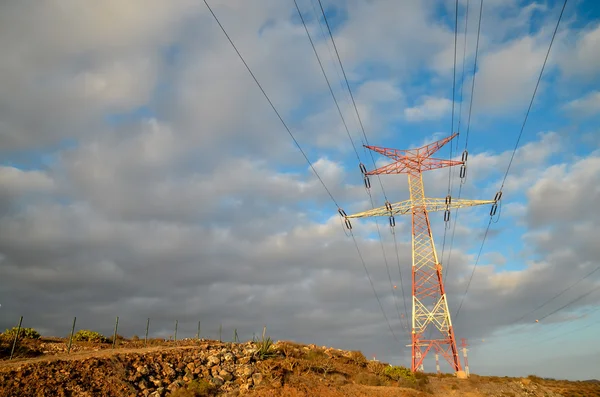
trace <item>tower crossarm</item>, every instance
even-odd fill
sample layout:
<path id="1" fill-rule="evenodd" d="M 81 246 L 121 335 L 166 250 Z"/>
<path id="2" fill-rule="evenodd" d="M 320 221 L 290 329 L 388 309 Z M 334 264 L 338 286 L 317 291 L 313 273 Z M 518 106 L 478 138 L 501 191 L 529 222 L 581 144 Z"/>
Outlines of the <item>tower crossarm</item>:
<path id="1" fill-rule="evenodd" d="M 450 136 L 443 139 L 430 144 L 424 146 L 416 150 L 419 156 L 427 158 L 440 149 L 459 134 L 455 133 Z"/>
<path id="2" fill-rule="evenodd" d="M 464 164 L 464 161 L 448 160 L 429 158 L 421 159 L 408 157 L 396 162 L 383 166 L 371 171 L 367 172 L 366 175 L 391 174 L 403 174 L 426 171 Z"/>
<path id="3" fill-rule="evenodd" d="M 425 206 L 428 212 L 441 211 L 448 209 L 457 209 L 490 204 L 494 204 L 495 200 L 479 200 L 457 199 L 451 200 L 448 206 L 446 203 L 446 198 L 425 198 L 422 203 L 415 205 L 415 208 L 421 208 Z M 346 216 L 346 218 L 356 218 L 397 215 L 404 215 L 412 212 L 413 205 L 411 200 L 407 200 L 391 204 L 391 210 L 385 206 Z"/>
<path id="4" fill-rule="evenodd" d="M 418 148 L 405 150 L 401 150 L 382 147 L 366 145 L 364 147 L 390 158 L 396 161 L 400 161 L 407 158 L 420 159 L 425 159 L 429 157 L 458 135 L 456 132 L 455 134 L 430 144 Z"/>

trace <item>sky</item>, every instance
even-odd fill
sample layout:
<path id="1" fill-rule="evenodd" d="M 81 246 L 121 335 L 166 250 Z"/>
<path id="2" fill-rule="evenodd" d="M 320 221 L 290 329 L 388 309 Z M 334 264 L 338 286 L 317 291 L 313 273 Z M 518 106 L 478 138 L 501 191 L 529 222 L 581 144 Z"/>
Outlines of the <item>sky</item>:
<path id="1" fill-rule="evenodd" d="M 217 338 L 220 325 L 227 340 L 236 328 L 241 340 L 260 334 L 265 324 L 270 337 L 354 350 L 395 365 L 411 366 L 403 315 L 410 318 L 411 218 L 396 217 L 395 243 L 386 219 L 353 219 L 352 230 L 373 286 L 369 282 L 353 241 L 341 224 L 337 208 L 204 4 L 195 0 L 145 0 L 89 2 L 54 0 L 40 4 L 34 1 L 2 2 L 0 13 L 0 328 L 15 327 L 19 320 L 46 335 L 66 336 L 76 315 L 78 329 L 92 329 L 110 335 L 118 315 L 120 335 L 143 335 L 148 317 L 151 336 L 170 336 L 178 320 L 178 338 L 193 337 L 201 320 L 201 337 Z M 461 198 L 491 200 L 502 185 L 563 1 L 484 0 L 475 74 L 474 65 L 480 2 L 459 0 L 456 69 L 454 65 L 455 1 L 321 0 L 357 107 L 355 111 L 317 0 L 297 0 L 348 129 L 347 133 L 292 0 L 214 1 L 208 2 L 338 205 L 349 214 L 371 208 L 353 145 L 368 171 L 387 162 L 383 156 L 367 153 L 362 144 L 402 149 L 418 147 L 459 131 L 459 136 L 435 155 L 439 158 L 458 158 L 468 149 L 467 174 L 460 190 Z M 490 218 L 488 205 L 460 211 L 445 226 L 442 213 L 430 213 L 434 237 L 446 279 L 445 286 L 457 340 L 468 339 L 470 372 L 503 376 L 535 375 L 565 379 L 600 378 L 600 351 L 598 346 L 600 283 L 598 234 L 600 191 L 600 6 L 594 1 L 568 1 L 533 104 L 506 179 L 499 213 L 494 218 L 482 249 L 482 240 Z M 385 197 L 395 203 L 409 198 L 406 175 L 387 175 L 370 179 L 374 205 L 383 206 Z M 459 170 L 444 169 L 423 174 L 428 197 L 459 196 Z M 425 360 L 425 371 L 436 371 L 432 354 Z"/>

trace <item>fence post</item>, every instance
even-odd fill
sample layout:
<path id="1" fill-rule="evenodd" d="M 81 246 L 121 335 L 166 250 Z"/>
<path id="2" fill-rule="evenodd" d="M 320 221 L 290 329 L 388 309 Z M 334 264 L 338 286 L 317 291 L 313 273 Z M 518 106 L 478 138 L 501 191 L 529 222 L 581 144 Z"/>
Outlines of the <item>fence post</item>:
<path id="1" fill-rule="evenodd" d="M 149 327 L 150 319 L 149 317 L 147 320 L 147 323 L 145 335 L 145 340 L 144 347 L 147 347 L 147 343 Z"/>
<path id="2" fill-rule="evenodd" d="M 114 349 L 115 348 L 117 333 L 119 317 L 117 315 L 116 320 L 116 322 L 114 332 L 112 344 L 112 349 Z"/>
<path id="3" fill-rule="evenodd" d="M 17 332 L 14 339 L 9 360 L 13 360 L 12 359 L 16 345 L 22 324 L 23 316 L 20 316 Z"/>
<path id="4" fill-rule="evenodd" d="M 202 322 L 198 321 L 198 327 L 197 336 L 197 340 L 201 339 L 200 338 L 201 327 L 201 323 Z"/>
<path id="5" fill-rule="evenodd" d="M 177 338 L 177 334 L 178 324 L 178 320 L 176 320 L 175 325 L 174 341 L 176 344 Z"/>
<path id="6" fill-rule="evenodd" d="M 67 353 L 70 354 L 74 332 L 74 330 L 76 322 L 76 317 L 74 317 L 74 318 L 71 331 L 70 334 L 68 348 Z"/>
<path id="7" fill-rule="evenodd" d="M 238 341 L 238 336 L 237 329 L 234 329 L 234 341 L 236 344 L 239 340 Z"/>

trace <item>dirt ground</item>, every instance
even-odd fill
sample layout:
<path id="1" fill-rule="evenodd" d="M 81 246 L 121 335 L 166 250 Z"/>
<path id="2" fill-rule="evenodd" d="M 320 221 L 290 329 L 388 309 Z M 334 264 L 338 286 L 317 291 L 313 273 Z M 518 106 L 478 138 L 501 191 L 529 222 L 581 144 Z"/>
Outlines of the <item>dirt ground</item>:
<path id="1" fill-rule="evenodd" d="M 537 377 L 520 378 L 472 376 L 464 381 L 451 375 L 421 374 L 411 380 L 391 378 L 385 374 L 386 364 L 367 360 L 360 352 L 346 352 L 336 349 L 282 342 L 272 345 L 273 357 L 265 359 L 248 358 L 247 362 L 261 375 L 252 382 L 247 383 L 242 379 L 235 379 L 205 393 L 193 392 L 185 394 L 187 385 L 196 375 L 184 374 L 185 367 L 194 363 L 198 365 L 198 378 L 211 379 L 206 358 L 210 351 L 239 352 L 238 362 L 244 359 L 241 352 L 254 344 L 236 344 L 205 341 L 184 340 L 177 343 L 153 340 L 147 348 L 139 341 L 121 341 L 113 351 L 111 344 L 78 343 L 72 346 L 72 353 L 66 354 L 66 341 L 54 338 L 45 338 L 34 341 L 25 341 L 18 347 L 16 357 L 9 361 L 6 354 L 11 344 L 2 346 L 0 360 L 0 396 L 136 396 L 155 397 L 178 396 L 243 395 L 267 397 L 283 396 L 296 397 L 343 397 L 402 397 L 448 396 L 465 397 L 559 397 L 600 397 L 600 382 L 574 382 L 542 379 Z M 153 388 L 149 381 L 160 383 L 161 371 L 141 378 L 139 366 L 173 367 L 171 377 L 164 377 L 163 387 Z M 202 351 L 208 352 L 199 358 Z M 200 366 L 205 374 L 203 378 Z"/>

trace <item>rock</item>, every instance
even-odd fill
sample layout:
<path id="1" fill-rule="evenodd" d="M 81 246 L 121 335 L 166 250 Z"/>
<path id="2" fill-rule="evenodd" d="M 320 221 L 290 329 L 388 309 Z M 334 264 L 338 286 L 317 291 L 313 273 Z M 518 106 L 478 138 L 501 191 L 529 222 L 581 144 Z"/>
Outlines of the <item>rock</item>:
<path id="1" fill-rule="evenodd" d="M 138 366 L 136 369 L 137 372 L 143 375 L 147 375 L 149 372 L 147 366 Z"/>
<path id="2" fill-rule="evenodd" d="M 157 395 L 154 397 L 161 397 L 165 395 L 165 388 L 163 387 L 159 387 L 153 394 Z"/>
<path id="3" fill-rule="evenodd" d="M 226 381 L 230 381 L 233 379 L 233 375 L 227 371 L 226 370 L 222 370 L 219 372 L 219 376 L 223 378 Z"/>
<path id="4" fill-rule="evenodd" d="M 224 379 L 222 377 L 218 376 L 214 376 L 211 381 L 216 387 L 220 386 L 224 384 Z"/>
<path id="5" fill-rule="evenodd" d="M 213 355 L 208 357 L 208 365 L 211 366 L 217 365 L 221 363 L 220 357 Z"/>
<path id="6" fill-rule="evenodd" d="M 193 362 L 189 363 L 188 363 L 186 367 L 191 371 L 194 371 L 195 367 L 195 363 Z"/>
<path id="7" fill-rule="evenodd" d="M 234 360 L 234 356 L 233 354 L 228 352 L 229 353 L 224 354 L 224 356 L 223 357 L 226 362 L 233 362 Z"/>
<path id="8" fill-rule="evenodd" d="M 172 392 L 173 391 L 183 386 L 184 385 L 181 381 L 177 380 L 176 380 L 167 387 L 168 390 Z"/>
<path id="9" fill-rule="evenodd" d="M 254 385 L 258 385 L 262 383 L 263 379 L 263 375 L 260 373 L 254 373 L 252 376 L 253 383 Z"/>
<path id="10" fill-rule="evenodd" d="M 144 390 L 148 388 L 148 384 L 146 380 L 143 380 L 138 383 L 138 387 L 142 390 Z"/>
<path id="11" fill-rule="evenodd" d="M 238 363 L 243 364 L 247 364 L 251 361 L 252 357 L 253 356 L 245 356 L 238 359 Z"/>

